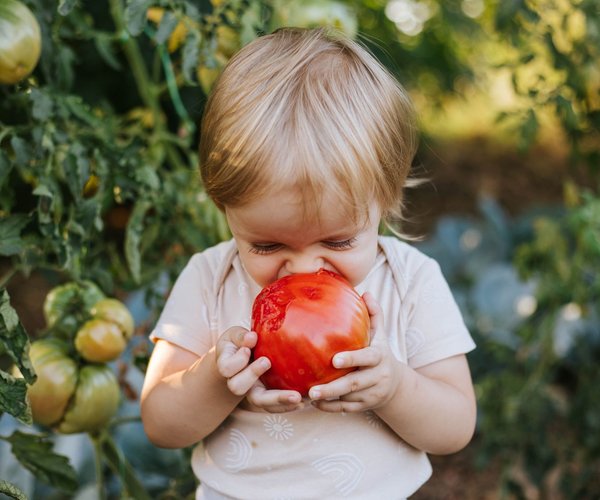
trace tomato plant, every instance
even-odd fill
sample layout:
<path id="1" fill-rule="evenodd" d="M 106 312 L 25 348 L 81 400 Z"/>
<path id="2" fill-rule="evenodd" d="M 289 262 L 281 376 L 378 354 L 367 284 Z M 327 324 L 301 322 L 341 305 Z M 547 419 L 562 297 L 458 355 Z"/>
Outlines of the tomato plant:
<path id="1" fill-rule="evenodd" d="M 255 358 L 266 356 L 271 360 L 271 367 L 260 380 L 269 388 L 296 390 L 305 396 L 312 386 L 329 382 L 349 372 L 353 369 L 336 369 L 332 363 L 333 356 L 339 352 L 364 348 L 369 344 L 369 334 L 370 318 L 364 301 L 345 279 L 334 273 L 322 269 L 315 273 L 298 274 L 287 276 L 265 287 L 256 298 L 252 310 L 252 329 L 259 335 L 253 354 Z"/>

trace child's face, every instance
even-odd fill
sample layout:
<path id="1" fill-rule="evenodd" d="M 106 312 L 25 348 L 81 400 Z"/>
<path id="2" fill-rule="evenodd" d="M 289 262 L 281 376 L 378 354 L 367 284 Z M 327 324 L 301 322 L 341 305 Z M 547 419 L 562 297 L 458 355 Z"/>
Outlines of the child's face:
<path id="1" fill-rule="evenodd" d="M 342 274 L 354 287 L 364 279 L 373 265 L 377 254 L 377 238 L 381 212 L 376 203 L 372 203 L 365 214 L 356 221 L 346 215 L 333 196 L 323 196 L 316 220 L 306 220 L 304 209 L 300 196 L 291 191 L 281 190 L 259 200 L 234 208 L 226 207 L 227 220 L 238 247 L 241 260 L 246 270 L 258 285 L 263 287 L 284 276 L 291 274 L 315 272 L 321 268 Z"/>

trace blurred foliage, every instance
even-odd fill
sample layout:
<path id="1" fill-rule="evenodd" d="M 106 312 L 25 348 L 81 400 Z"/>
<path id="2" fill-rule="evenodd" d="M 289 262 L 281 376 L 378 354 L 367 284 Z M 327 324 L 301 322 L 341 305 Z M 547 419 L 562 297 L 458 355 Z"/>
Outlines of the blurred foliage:
<path id="1" fill-rule="evenodd" d="M 330 24 L 360 38 L 437 117 L 449 96 L 461 96 L 467 109 L 472 95 L 464 89 L 480 88 L 487 75 L 500 71 L 510 74 L 510 106 L 502 108 L 495 126 L 510 131 L 520 149 L 531 147 L 551 121 L 556 140 L 568 143 L 574 178 L 587 177 L 586 186 L 565 178 L 565 203 L 560 207 L 510 220 L 492 200 L 482 199 L 480 216 L 443 218 L 422 248 L 439 259 L 480 348 L 470 355 L 479 401 L 479 457 L 483 462 L 499 460 L 506 466 L 502 488 L 519 499 L 532 490 L 542 497 L 561 494 L 568 498 L 594 498 L 600 495 L 597 471 L 600 465 L 599 324 L 600 211 L 597 180 L 600 157 L 600 4 L 595 0 L 348 0 L 344 1 L 256 0 L 24 0 L 41 24 L 42 56 L 33 75 L 17 84 L 0 86 L 0 258 L 2 299 L 0 315 L 0 408 L 27 423 L 26 384 L 36 380 L 32 372 L 26 382 L 2 370 L 10 361 L 27 368 L 28 337 L 6 292 L 15 276 L 41 272 L 51 284 L 74 280 L 93 280 L 109 295 L 141 296 L 146 324 L 151 324 L 169 286 L 191 254 L 230 236 L 223 217 L 204 194 L 197 171 L 198 122 L 210 87 L 231 55 L 250 40 L 283 24 L 311 25 Z M 137 475 L 153 498 L 184 498 L 196 487 L 185 451 L 156 450 L 144 437 L 137 411 L 124 400 L 121 415 L 108 430 L 115 439 L 102 440 L 107 496 L 117 497 L 124 491 L 141 491 Z M 32 494 L 38 498 L 61 498 L 58 488 L 72 489 L 72 471 L 47 442 L 62 442 L 49 428 L 40 434 L 0 436 L 16 450 L 12 454 L 37 457 L 38 480 Z M 125 374 L 141 376 L 148 349 L 142 333 L 119 377 L 126 391 Z M 92 482 L 88 452 L 77 465 L 77 481 L 83 489 Z M 0 482 L 0 491 L 12 491 L 13 485 Z"/>

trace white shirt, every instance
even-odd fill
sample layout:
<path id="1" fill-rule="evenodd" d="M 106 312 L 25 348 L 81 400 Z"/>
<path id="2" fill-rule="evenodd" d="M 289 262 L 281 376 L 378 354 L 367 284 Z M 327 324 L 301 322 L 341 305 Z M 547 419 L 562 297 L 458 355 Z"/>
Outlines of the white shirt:
<path id="1" fill-rule="evenodd" d="M 192 468 L 202 484 L 223 498 L 262 499 L 270 498 L 321 499 L 325 498 L 392 499 L 406 498 L 417 490 L 431 475 L 431 467 L 426 454 L 408 445 L 371 411 L 348 414 L 326 413 L 307 405 L 304 409 L 279 415 L 236 408 L 210 436 L 195 448 L 192 458 Z M 369 290 L 383 309 L 384 326 L 375 335 L 373 342 L 387 342 L 398 360 L 416 368 L 472 350 L 475 346 L 437 263 L 416 249 L 392 237 L 380 237 L 378 254 L 375 264 L 363 282 L 355 288 L 361 294 Z M 151 338 L 166 340 L 201 356 L 214 346 L 220 334 L 232 326 L 249 327 L 252 302 L 260 290 L 243 268 L 233 241 L 227 241 L 193 256 L 177 280 Z"/>

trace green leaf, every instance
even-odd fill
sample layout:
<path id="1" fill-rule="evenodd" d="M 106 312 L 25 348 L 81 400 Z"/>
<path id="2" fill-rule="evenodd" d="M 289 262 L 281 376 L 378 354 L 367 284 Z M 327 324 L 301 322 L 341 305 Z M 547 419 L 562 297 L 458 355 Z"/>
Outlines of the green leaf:
<path id="1" fill-rule="evenodd" d="M 20 463 L 34 474 L 36 478 L 59 489 L 69 492 L 73 492 L 77 489 L 78 485 L 76 472 L 70 464 L 68 458 L 53 451 L 53 443 L 48 439 L 43 436 L 24 433 L 16 431 L 6 440 L 11 443 L 14 456 L 18 459 Z"/>
<path id="2" fill-rule="evenodd" d="M 11 483 L 0 479 L 0 493 L 5 495 L 16 500 L 28 500 L 26 495 L 21 490 Z"/>
<path id="3" fill-rule="evenodd" d="M 30 97 L 32 104 L 32 114 L 35 119 L 42 122 L 46 121 L 52 117 L 53 113 L 53 102 L 51 98 L 45 93 L 36 88 L 31 89 Z"/>
<path id="4" fill-rule="evenodd" d="M 161 184 L 160 179 L 155 169 L 148 165 L 145 165 L 135 171 L 135 177 L 136 181 L 147 186 L 150 190 L 154 192 L 159 190 Z"/>
<path id="5" fill-rule="evenodd" d="M 21 138 L 17 136 L 13 136 L 10 142 L 12 147 L 15 154 L 15 160 L 17 164 L 22 166 L 27 164 L 29 160 L 30 156 L 29 152 L 29 148 L 26 141 Z"/>
<path id="6" fill-rule="evenodd" d="M 24 243 L 21 238 L 21 232 L 29 221 L 29 216 L 22 214 L 16 214 L 0 218 L 0 255 L 7 256 L 15 255 L 20 253 L 24 247 Z"/>
<path id="7" fill-rule="evenodd" d="M 49 187 L 45 185 L 40 183 L 33 191 L 32 193 L 37 196 L 45 196 L 51 198 L 54 196 Z"/>
<path id="8" fill-rule="evenodd" d="M 142 32 L 146 24 L 146 13 L 148 8 L 153 4 L 153 0 L 128 0 L 125 12 L 125 18 L 127 29 L 131 35 L 136 36 Z"/>
<path id="9" fill-rule="evenodd" d="M 54 76 L 58 85 L 62 89 L 70 89 L 72 85 L 74 78 L 73 66 L 74 66 L 76 56 L 74 50 L 64 44 L 58 44 L 53 47 L 56 47 L 54 71 Z"/>
<path id="10" fill-rule="evenodd" d="M 65 172 L 67 183 L 73 196 L 78 203 L 82 198 L 84 185 L 90 174 L 90 165 L 87 152 L 83 146 L 76 141 L 71 147 L 63 165 Z"/>
<path id="11" fill-rule="evenodd" d="M 196 69 L 197 69 L 200 52 L 200 42 L 201 40 L 200 35 L 196 30 L 191 30 L 187 36 L 185 42 L 182 53 L 182 72 L 187 83 L 192 83 L 196 81 Z"/>
<path id="12" fill-rule="evenodd" d="M 157 44 L 164 44 L 167 40 L 177 25 L 178 21 L 177 17 L 173 13 L 169 11 L 165 11 L 155 35 L 155 40 Z"/>
<path id="13" fill-rule="evenodd" d="M 17 365 L 27 383 L 32 384 L 36 381 L 36 376 L 28 355 L 30 343 L 28 335 L 20 321 L 16 312 L 10 304 L 10 298 L 6 289 L 2 288 L 0 291 L 0 341 L 4 345 L 5 351 L 13 360 Z"/>
<path id="14" fill-rule="evenodd" d="M 31 409 L 27 399 L 27 384 L 23 378 L 17 378 L 0 369 L 0 412 L 7 412 L 23 423 L 30 425 L 32 424 L 32 418 Z"/>
<path id="15" fill-rule="evenodd" d="M 92 112 L 88 104 L 83 101 L 80 96 L 69 95 L 64 101 L 67 108 L 73 115 L 92 127 L 95 128 L 100 128 L 102 125 L 102 121 L 96 116 Z"/>
<path id="16" fill-rule="evenodd" d="M 2 188 L 5 182 L 8 178 L 13 166 L 13 164 L 8 158 L 4 151 L 0 150 L 0 189 Z"/>
<path id="17" fill-rule="evenodd" d="M 125 252 L 126 260 L 135 282 L 139 283 L 141 278 L 141 240 L 144 228 L 143 222 L 147 211 L 151 208 L 150 201 L 144 200 L 137 203 L 134 207 L 126 229 L 125 244 Z"/>
<path id="18" fill-rule="evenodd" d="M 97 50 L 99 54 L 106 63 L 112 68 L 118 71 L 122 69 L 121 63 L 120 63 L 115 54 L 114 47 L 114 42 L 113 38 L 111 34 L 100 33 L 94 38 L 94 42 Z"/>
<path id="19" fill-rule="evenodd" d="M 78 0 L 60 0 L 58 7 L 58 12 L 63 16 L 67 16 L 71 11 L 76 4 Z"/>
<path id="20" fill-rule="evenodd" d="M 102 450 L 105 458 L 110 467 L 113 471 L 120 479 L 126 494 L 124 497 L 133 498 L 137 500 L 149 500 L 150 497 L 137 477 L 133 468 L 129 462 L 125 458 L 112 439 L 107 436 L 102 443 Z"/>

